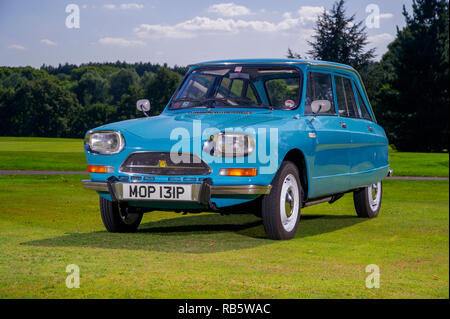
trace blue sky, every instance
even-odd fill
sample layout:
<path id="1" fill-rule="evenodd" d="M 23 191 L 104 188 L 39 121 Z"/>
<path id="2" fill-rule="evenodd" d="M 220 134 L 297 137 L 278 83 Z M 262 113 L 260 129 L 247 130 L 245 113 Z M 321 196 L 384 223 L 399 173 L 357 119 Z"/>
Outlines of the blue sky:
<path id="1" fill-rule="evenodd" d="M 96 62 L 115 61 L 164 63 L 183 65 L 206 60 L 233 58 L 281 58 L 285 56 L 288 47 L 303 55 L 308 49 L 307 40 L 311 39 L 316 15 L 324 9 L 330 9 L 334 0 L 284 0 L 280 1 L 266 0 L 231 0 L 196 1 L 152 0 L 148 1 L 132 0 L 73 1 L 49 0 L 34 1 L 22 0 L 0 0 L 0 65 L 15 66 L 31 65 L 37 68 L 43 64 L 54 65 L 67 62 L 78 64 L 92 61 Z M 404 27 L 402 12 L 403 3 L 410 10 L 412 0 L 347 0 L 347 13 L 356 15 L 357 20 L 367 20 L 366 7 L 374 3 L 380 10 L 379 27 L 367 29 L 370 41 L 369 48 L 374 47 L 379 58 L 386 50 L 387 44 L 395 38 L 396 26 Z M 80 10 L 80 28 L 66 28 L 66 19 L 69 14 L 65 11 L 67 4 L 76 4 Z"/>

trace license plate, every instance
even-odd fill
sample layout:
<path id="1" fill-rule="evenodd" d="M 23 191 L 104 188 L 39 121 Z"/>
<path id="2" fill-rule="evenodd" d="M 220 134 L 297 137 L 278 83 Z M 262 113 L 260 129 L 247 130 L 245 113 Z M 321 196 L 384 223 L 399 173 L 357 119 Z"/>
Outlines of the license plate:
<path id="1" fill-rule="evenodd" d="M 124 183 L 122 186 L 123 195 L 123 199 L 134 200 L 158 200 L 165 201 L 163 200 L 188 201 L 192 201 L 192 185 L 176 184 L 161 184 L 139 183 Z"/>

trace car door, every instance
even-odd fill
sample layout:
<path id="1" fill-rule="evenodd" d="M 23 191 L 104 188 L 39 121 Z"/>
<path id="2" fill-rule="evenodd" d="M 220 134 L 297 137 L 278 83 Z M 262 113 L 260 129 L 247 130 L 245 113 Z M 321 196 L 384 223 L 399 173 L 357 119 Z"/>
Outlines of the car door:
<path id="1" fill-rule="evenodd" d="M 310 169 L 310 185 L 309 198 L 316 198 L 345 191 L 349 189 L 349 182 L 348 175 L 350 171 L 349 153 L 351 144 L 351 140 L 349 132 L 336 113 L 336 101 L 333 86 L 332 73 L 319 72 L 308 72 L 307 81 L 307 90 L 305 100 L 305 110 L 304 114 L 310 130 L 308 134 L 311 139 L 314 146 L 314 151 L 313 162 Z M 313 101 L 329 101 L 331 106 L 329 109 L 322 109 L 318 112 L 314 113 L 311 106 Z"/>
<path id="2" fill-rule="evenodd" d="M 383 156 L 377 150 L 377 146 L 380 141 L 380 133 L 378 125 L 374 123 L 370 114 L 352 78 L 342 75 L 335 75 L 336 94 L 338 102 L 339 115 L 345 124 L 350 135 L 351 145 L 349 154 L 350 168 L 350 177 L 349 182 L 351 188 L 359 187 L 373 182 L 376 172 L 378 157 Z"/>

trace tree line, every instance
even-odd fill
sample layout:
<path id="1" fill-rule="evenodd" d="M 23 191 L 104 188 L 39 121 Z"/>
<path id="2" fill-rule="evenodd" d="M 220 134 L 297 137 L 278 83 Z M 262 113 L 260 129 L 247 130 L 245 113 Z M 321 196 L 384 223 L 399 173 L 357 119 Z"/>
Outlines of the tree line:
<path id="1" fill-rule="evenodd" d="M 449 5 L 447 0 L 413 0 L 411 15 L 404 7 L 403 13 L 406 25 L 403 29 L 397 29 L 396 39 L 388 45 L 388 50 L 378 62 L 374 62 L 374 51 L 365 49 L 368 41 L 364 24 L 347 15 L 344 0 L 337 0 L 331 8 L 323 13 L 316 22 L 315 34 L 309 44 L 311 48 L 304 57 L 347 64 L 352 66 L 362 74 L 378 123 L 384 127 L 392 144 L 399 150 L 432 152 L 448 151 L 449 129 L 448 113 L 449 107 Z M 135 109 L 135 102 L 142 97 L 151 100 L 153 115 L 160 114 L 186 72 L 187 67 L 142 63 L 131 64 L 119 61 L 114 63 L 91 63 L 79 65 L 66 64 L 55 67 L 44 65 L 39 69 L 28 67 L 0 67 L 0 112 L 2 119 L 1 136 L 82 137 L 88 129 L 107 123 L 143 116 Z M 287 58 L 303 58 L 288 48 Z"/>
<path id="2" fill-rule="evenodd" d="M 91 63 L 78 66 L 69 64 L 60 65 L 56 67 L 43 65 L 39 70 L 31 67 L 0 67 L 0 113 L 3 119 L 0 128 L 0 135 L 7 136 L 75 137 L 82 137 L 87 130 L 103 124 L 143 116 L 135 109 L 135 104 L 138 99 L 147 97 L 151 100 L 153 114 L 160 114 L 188 68 L 177 66 L 170 68 L 166 65 L 143 63 L 130 64 L 123 62 L 114 63 Z"/>

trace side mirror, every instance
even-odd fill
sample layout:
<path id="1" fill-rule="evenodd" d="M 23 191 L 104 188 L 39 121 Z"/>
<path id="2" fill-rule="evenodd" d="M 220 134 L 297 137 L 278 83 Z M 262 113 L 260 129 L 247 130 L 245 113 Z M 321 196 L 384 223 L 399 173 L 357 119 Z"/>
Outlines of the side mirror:
<path id="1" fill-rule="evenodd" d="M 137 110 L 141 111 L 142 112 L 147 116 L 149 115 L 146 112 L 150 111 L 151 108 L 150 101 L 146 99 L 139 99 L 136 104 Z"/>
<path id="2" fill-rule="evenodd" d="M 328 100 L 316 100 L 311 103 L 311 109 L 313 114 L 316 115 L 319 113 L 328 113 L 331 109 L 331 102 Z"/>

